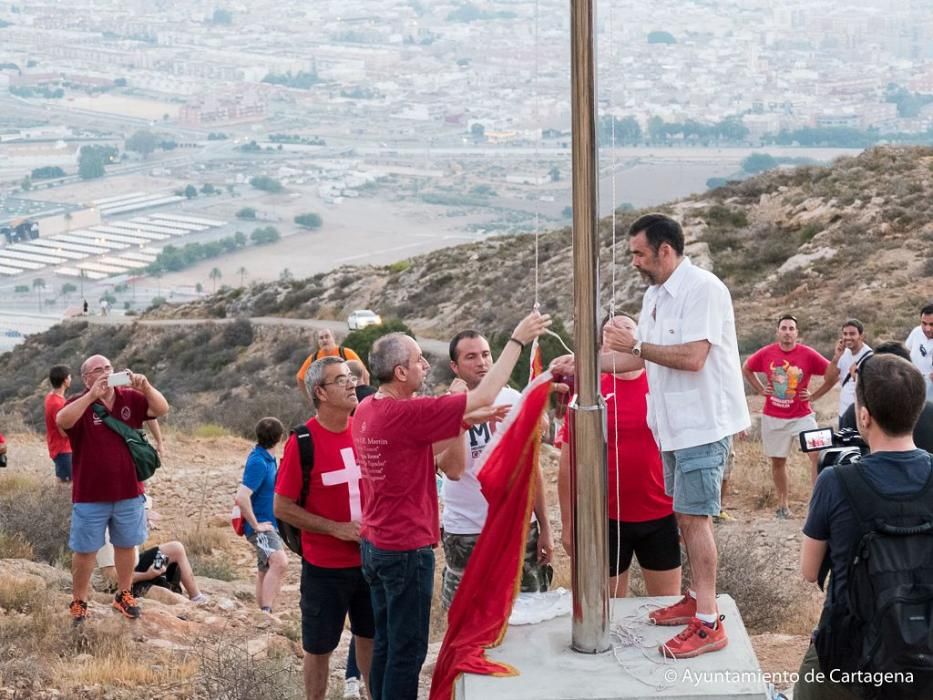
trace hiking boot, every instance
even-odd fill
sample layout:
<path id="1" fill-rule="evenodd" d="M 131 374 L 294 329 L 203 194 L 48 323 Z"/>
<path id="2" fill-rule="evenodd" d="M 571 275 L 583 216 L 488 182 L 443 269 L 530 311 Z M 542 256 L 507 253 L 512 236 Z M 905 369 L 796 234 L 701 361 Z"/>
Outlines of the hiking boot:
<path id="1" fill-rule="evenodd" d="M 69 607 L 69 611 L 72 618 L 72 622 L 73 626 L 78 626 L 86 620 L 89 614 L 87 602 L 80 600 L 73 600 Z"/>
<path id="2" fill-rule="evenodd" d="M 729 643 L 722 622 L 725 616 L 720 616 L 712 628 L 699 619 L 694 617 L 685 629 L 666 643 L 659 646 L 659 651 L 665 658 L 680 659 L 692 658 L 702 654 L 721 650 Z"/>
<path id="3" fill-rule="evenodd" d="M 130 592 L 124 590 L 116 595 L 113 603 L 113 607 L 129 619 L 138 619 L 141 613 L 137 601 Z"/>
<path id="4" fill-rule="evenodd" d="M 713 516 L 713 520 L 715 524 L 718 524 L 737 521 L 735 520 L 737 519 L 726 511 L 722 510 L 718 516 Z"/>
<path id="5" fill-rule="evenodd" d="M 648 616 L 649 621 L 657 625 L 666 626 L 673 626 L 686 624 L 696 617 L 695 616 L 697 609 L 696 599 L 686 593 L 681 600 L 674 604 L 666 607 L 651 611 Z"/>
<path id="6" fill-rule="evenodd" d="M 777 509 L 775 513 L 775 517 L 782 520 L 789 519 L 793 516 L 790 510 L 787 506 L 782 506 Z"/>

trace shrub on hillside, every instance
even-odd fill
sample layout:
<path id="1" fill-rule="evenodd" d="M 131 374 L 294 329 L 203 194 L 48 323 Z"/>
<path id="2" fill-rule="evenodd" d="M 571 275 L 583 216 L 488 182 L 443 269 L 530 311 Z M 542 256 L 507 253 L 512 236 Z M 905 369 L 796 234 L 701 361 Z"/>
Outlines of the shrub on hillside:
<path id="1" fill-rule="evenodd" d="M 36 560 L 53 564 L 60 563 L 67 550 L 68 535 L 70 530 L 71 500 L 70 489 L 50 488 L 48 484 L 32 478 L 23 477 L 0 482 L 0 532 L 8 538 L 18 539 L 30 545 Z"/>
<path id="2" fill-rule="evenodd" d="M 304 696 L 299 666 L 287 655 L 278 656 L 272 653 L 260 654 L 251 653 L 245 637 L 231 638 L 231 631 L 227 630 L 211 638 L 203 640 L 196 645 L 198 660 L 198 672 L 195 684 L 200 697 L 206 697 L 218 700 L 238 700 L 246 698 L 253 700 L 297 700 Z"/>
<path id="3" fill-rule="evenodd" d="M 355 351 L 368 367 L 369 362 L 368 358 L 373 345 L 377 339 L 390 333 L 399 332 L 414 336 L 410 328 L 402 321 L 398 319 L 388 319 L 380 325 L 374 325 L 358 330 L 350 332 L 343 341 L 343 345 Z M 375 382 L 375 377 L 371 381 Z"/>

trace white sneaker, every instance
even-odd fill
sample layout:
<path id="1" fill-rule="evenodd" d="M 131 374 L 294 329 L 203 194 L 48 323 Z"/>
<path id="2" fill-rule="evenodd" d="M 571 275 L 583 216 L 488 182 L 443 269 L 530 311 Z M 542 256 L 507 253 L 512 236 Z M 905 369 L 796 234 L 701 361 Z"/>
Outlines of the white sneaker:
<path id="1" fill-rule="evenodd" d="M 348 698 L 357 699 L 361 698 L 361 680 L 358 678 L 349 678 L 345 680 L 343 698 Z"/>

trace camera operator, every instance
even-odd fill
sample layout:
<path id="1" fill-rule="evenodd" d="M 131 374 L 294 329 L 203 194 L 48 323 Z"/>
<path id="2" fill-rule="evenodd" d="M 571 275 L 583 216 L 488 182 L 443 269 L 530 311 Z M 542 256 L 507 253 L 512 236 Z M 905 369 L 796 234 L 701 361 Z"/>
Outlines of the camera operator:
<path id="1" fill-rule="evenodd" d="M 927 400 L 913 431 L 913 439 L 916 446 L 933 454 L 933 402 Z M 878 345 L 873 352 L 877 355 L 892 354 L 910 361 L 912 356 L 905 345 L 897 341 L 887 341 Z M 840 429 L 849 428 L 857 430 L 855 405 L 853 403 L 840 418 Z"/>
<path id="2" fill-rule="evenodd" d="M 853 553 L 867 531 L 851 502 L 864 503 L 864 488 L 873 493 L 877 513 L 885 514 L 893 501 L 905 513 L 924 511 L 924 518 L 933 522 L 933 488 L 928 488 L 933 476 L 933 458 L 915 447 L 912 432 L 925 403 L 925 390 L 922 376 L 910 362 L 890 354 L 868 358 L 860 367 L 856 385 L 855 411 L 859 430 L 872 451 L 857 464 L 827 468 L 821 472 L 814 487 L 801 550 L 801 573 L 808 582 L 817 582 L 823 558 L 828 555 L 832 574 L 820 621 L 801 664 L 799 680 L 794 691 L 794 699 L 858 697 L 858 691 L 844 682 L 852 678 L 839 673 L 840 648 L 845 647 L 853 661 L 862 658 L 864 634 L 868 634 L 868 627 L 861 623 L 852 624 L 859 612 L 852 607 L 848 588 L 850 576 L 854 576 Z M 903 697 L 886 687 L 881 689 L 884 697 Z M 885 637 L 885 643 L 897 644 L 899 640 Z M 883 672 L 897 669 L 879 668 Z"/>

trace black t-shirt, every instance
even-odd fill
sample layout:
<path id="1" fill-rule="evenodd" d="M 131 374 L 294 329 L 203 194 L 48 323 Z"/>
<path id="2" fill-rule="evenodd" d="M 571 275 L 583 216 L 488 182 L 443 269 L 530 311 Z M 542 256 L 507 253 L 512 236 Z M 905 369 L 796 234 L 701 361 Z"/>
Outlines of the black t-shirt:
<path id="1" fill-rule="evenodd" d="M 927 401 L 915 427 L 913 433 L 914 442 L 917 447 L 933 454 L 933 402 Z M 853 404 L 847 410 L 840 419 L 839 429 L 848 428 L 857 429 L 855 414 L 855 405 Z"/>
<path id="2" fill-rule="evenodd" d="M 851 553 L 859 538 L 857 519 L 844 494 L 842 485 L 833 467 L 828 467 L 820 473 L 813 490 L 807 519 L 803 529 L 804 534 L 813 539 L 828 542 L 832 573 L 824 605 L 829 606 L 834 600 L 842 600 L 846 593 L 848 566 L 851 559 Z M 908 496 L 919 492 L 926 484 L 933 470 L 933 463 L 929 454 L 921 449 L 902 452 L 876 452 L 864 457 L 860 463 L 861 472 L 869 484 L 880 496 Z"/>

